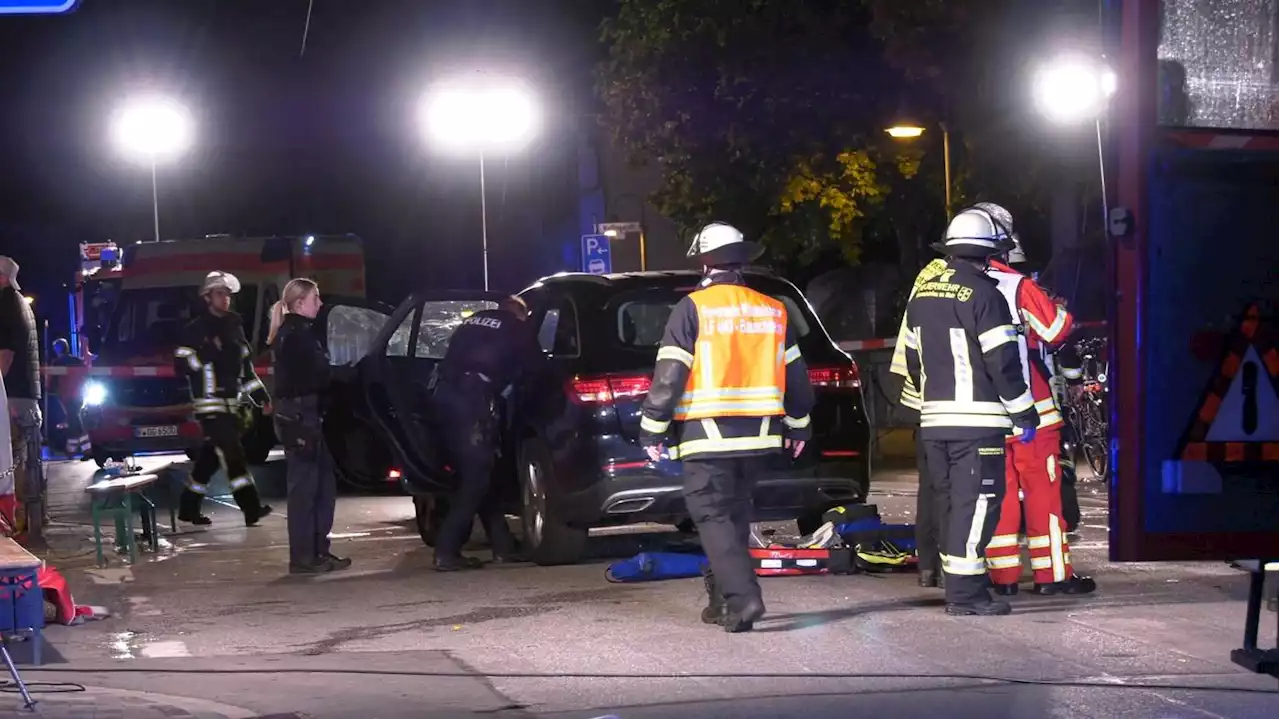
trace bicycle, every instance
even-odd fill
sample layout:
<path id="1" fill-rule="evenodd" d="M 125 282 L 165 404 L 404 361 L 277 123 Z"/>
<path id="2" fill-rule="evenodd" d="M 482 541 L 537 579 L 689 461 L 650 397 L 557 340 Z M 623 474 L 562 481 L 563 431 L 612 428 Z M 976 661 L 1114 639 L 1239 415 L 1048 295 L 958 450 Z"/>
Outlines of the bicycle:
<path id="1" fill-rule="evenodd" d="M 1109 455 L 1108 396 L 1109 362 L 1106 358 L 1106 341 L 1101 338 L 1088 338 L 1077 342 L 1076 347 L 1082 362 L 1080 384 L 1069 389 L 1065 410 L 1067 421 L 1071 426 L 1086 461 L 1099 479 L 1107 478 Z"/>

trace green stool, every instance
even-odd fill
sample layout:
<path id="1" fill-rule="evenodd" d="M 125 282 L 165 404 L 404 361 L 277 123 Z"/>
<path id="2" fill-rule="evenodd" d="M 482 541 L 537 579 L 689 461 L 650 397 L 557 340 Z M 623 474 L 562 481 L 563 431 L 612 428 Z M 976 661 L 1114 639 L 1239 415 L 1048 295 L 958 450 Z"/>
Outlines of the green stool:
<path id="1" fill-rule="evenodd" d="M 85 492 L 91 495 L 91 508 L 97 566 L 104 567 L 106 563 L 102 546 L 101 522 L 106 518 L 114 519 L 117 547 L 127 549 L 132 564 L 137 562 L 137 549 L 134 532 L 134 510 L 140 511 L 144 530 L 149 537 L 149 543 L 153 553 L 159 548 L 155 506 L 144 494 L 144 490 L 158 480 L 158 474 L 137 474 L 118 477 L 93 483 L 86 488 Z"/>

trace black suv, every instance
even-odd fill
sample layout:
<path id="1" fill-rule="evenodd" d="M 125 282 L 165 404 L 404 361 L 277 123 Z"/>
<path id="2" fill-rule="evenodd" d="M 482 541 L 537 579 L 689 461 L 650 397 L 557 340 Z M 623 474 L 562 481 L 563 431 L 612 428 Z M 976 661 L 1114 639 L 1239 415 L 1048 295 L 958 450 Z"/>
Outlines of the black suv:
<path id="1" fill-rule="evenodd" d="M 668 315 L 676 302 L 695 288 L 701 276 L 694 272 L 649 272 L 598 276 L 568 272 L 544 278 L 520 294 L 529 304 L 548 361 L 517 388 L 510 404 L 496 481 L 509 502 L 509 513 L 521 516 L 529 553 L 540 564 L 574 563 L 583 556 L 589 528 L 646 522 L 680 525 L 687 522 L 678 462 L 650 462 L 638 442 L 640 411 Z M 494 307 L 500 296 L 492 293 L 421 291 L 404 301 L 390 316 L 371 305 L 330 304 L 322 315 L 334 364 L 350 364 L 335 409 L 328 414 L 328 434 L 343 475 L 358 483 L 375 482 L 389 476 L 400 477 L 414 497 L 423 541 L 433 542 L 435 516 L 431 494 L 450 486 L 445 449 L 436 444 L 428 397 L 434 370 L 456 325 L 469 313 Z M 869 431 L 857 367 L 830 339 L 798 288 L 774 275 L 752 271 L 747 274 L 748 285 L 785 303 L 818 398 L 812 417 L 813 437 L 797 460 L 778 453 L 771 473 L 756 488 L 755 503 L 758 520 L 798 519 L 803 532 L 816 528 L 825 509 L 866 499 L 869 477 Z"/>

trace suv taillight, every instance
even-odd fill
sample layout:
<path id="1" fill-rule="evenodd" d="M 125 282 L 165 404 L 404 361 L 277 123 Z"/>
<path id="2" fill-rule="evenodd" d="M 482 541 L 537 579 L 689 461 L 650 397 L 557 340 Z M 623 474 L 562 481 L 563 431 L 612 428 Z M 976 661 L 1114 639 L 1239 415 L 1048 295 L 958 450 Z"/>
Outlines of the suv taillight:
<path id="1" fill-rule="evenodd" d="M 810 367 L 808 371 L 810 382 L 815 387 L 822 387 L 842 389 L 854 389 L 860 387 L 860 379 L 856 363 L 849 366 L 821 367 Z"/>
<path id="2" fill-rule="evenodd" d="M 567 390 L 571 399 L 576 403 L 586 405 L 611 403 L 618 399 L 625 399 L 642 396 L 648 392 L 651 378 L 647 375 L 627 375 L 625 376 L 597 376 L 589 377 L 577 376 L 570 380 Z"/>

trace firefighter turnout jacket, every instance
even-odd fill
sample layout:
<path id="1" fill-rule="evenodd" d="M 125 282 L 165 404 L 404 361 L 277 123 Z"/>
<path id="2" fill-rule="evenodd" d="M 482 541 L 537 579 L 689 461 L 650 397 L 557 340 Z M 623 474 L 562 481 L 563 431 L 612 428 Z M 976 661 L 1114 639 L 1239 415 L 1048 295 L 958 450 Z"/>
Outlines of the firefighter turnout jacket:
<path id="1" fill-rule="evenodd" d="M 271 401 L 266 389 L 254 370 L 251 349 L 243 329 L 241 316 L 231 312 L 218 316 L 206 310 L 184 327 L 180 344 L 175 350 L 175 371 L 178 376 L 186 378 L 191 392 L 194 413 L 199 417 L 238 411 L 241 396 L 246 396 L 258 407 Z"/>
<path id="2" fill-rule="evenodd" d="M 745 286 L 741 273 L 718 270 L 701 281 L 698 289 L 681 299 L 672 310 L 659 349 L 653 379 L 642 408 L 641 441 L 644 446 L 663 445 L 674 421 L 677 439 L 670 456 L 679 459 L 704 459 L 756 456 L 781 450 L 784 438 L 806 441 L 810 434 L 810 415 L 815 397 L 783 303 Z"/>
<path id="3" fill-rule="evenodd" d="M 992 260 L 986 274 L 996 280 L 998 288 L 1008 307 L 1019 335 L 1019 356 L 1023 376 L 1028 385 L 1040 417 L 1039 429 L 1061 426 L 1064 420 L 1055 398 L 1052 383 L 1053 375 L 1045 356 L 1066 341 L 1071 331 L 1073 319 L 1071 314 L 1037 283 L 1004 263 Z"/>
<path id="4" fill-rule="evenodd" d="M 904 405 L 921 412 L 921 436 L 925 439 L 950 440 L 972 439 L 1017 427 L 1036 427 L 1039 421 L 1032 396 L 1021 372 L 1018 335 L 1007 306 L 995 281 L 969 262 L 948 259 L 945 271 L 917 287 L 907 309 L 906 362 L 911 392 L 904 389 Z"/>
<path id="5" fill-rule="evenodd" d="M 913 385 L 907 369 L 906 360 L 906 350 L 907 324 L 905 311 L 904 313 L 891 361 L 890 372 L 904 378 L 901 401 L 906 407 L 919 394 L 918 389 Z M 943 273 L 947 268 L 946 259 L 938 258 L 931 261 L 920 271 L 914 281 L 908 298 L 908 302 L 913 298 L 920 286 Z"/>

